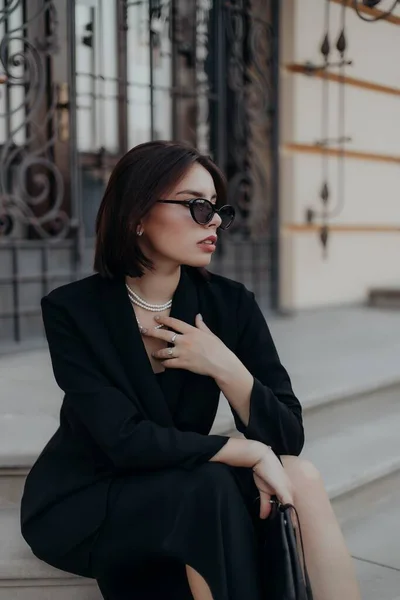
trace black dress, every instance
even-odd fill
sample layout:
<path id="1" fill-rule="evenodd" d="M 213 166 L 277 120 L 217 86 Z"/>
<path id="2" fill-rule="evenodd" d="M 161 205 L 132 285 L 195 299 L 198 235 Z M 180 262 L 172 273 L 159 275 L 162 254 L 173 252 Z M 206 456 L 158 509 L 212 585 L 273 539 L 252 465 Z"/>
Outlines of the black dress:
<path id="1" fill-rule="evenodd" d="M 36 557 L 61 570 L 96 579 L 106 600 L 185 600 L 191 598 L 184 565 L 189 564 L 207 580 L 215 600 L 261 600 L 258 545 L 264 523 L 259 518 L 258 493 L 251 470 L 209 461 L 230 439 L 226 436 L 210 434 L 218 407 L 220 389 L 213 378 L 182 369 L 168 369 L 160 376 L 154 376 L 122 277 L 108 281 L 97 274 L 54 290 L 42 299 L 43 319 L 56 381 L 64 393 L 59 427 L 42 451 L 26 479 L 21 505 L 21 533 Z M 270 445 L 278 455 L 300 454 L 304 441 L 301 406 L 292 389 L 290 378 L 280 361 L 268 327 L 252 293 L 239 283 L 211 273 L 207 280 L 191 267 L 182 266 L 180 281 L 173 299 L 170 316 L 193 326 L 199 312 L 212 332 L 234 353 L 253 376 L 249 422 L 245 425 L 231 405 L 236 427 L 245 437 Z"/>
<path id="2" fill-rule="evenodd" d="M 192 600 L 192 595 L 187 580 L 185 564 L 190 565 L 206 579 L 215 600 L 263 600 L 259 546 L 263 539 L 263 523 L 259 518 L 258 492 L 250 469 L 232 467 L 219 463 L 206 463 L 189 472 L 174 469 L 144 476 L 146 485 L 141 486 L 137 476 L 121 478 L 115 482 L 111 495 L 112 508 L 102 532 L 95 544 L 91 565 L 105 600 Z M 153 515 L 144 539 L 135 539 L 136 524 L 141 515 L 131 508 L 132 493 L 137 496 L 142 487 L 143 519 L 149 512 Z M 166 370 L 154 375 L 165 394 L 163 383 Z M 167 402 L 173 412 L 175 399 L 166 394 Z M 176 493 L 171 497 L 171 483 Z M 133 535 L 126 535 L 130 529 Z M 140 554 L 134 554 L 140 548 Z"/>

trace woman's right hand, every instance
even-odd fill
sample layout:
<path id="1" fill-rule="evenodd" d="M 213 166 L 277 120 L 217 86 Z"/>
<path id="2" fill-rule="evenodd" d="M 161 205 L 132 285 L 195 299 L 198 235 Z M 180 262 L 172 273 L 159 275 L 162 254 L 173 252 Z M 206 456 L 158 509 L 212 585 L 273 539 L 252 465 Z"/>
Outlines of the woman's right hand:
<path id="1" fill-rule="evenodd" d="M 279 500 L 282 504 L 293 504 L 293 489 L 290 481 L 281 463 L 273 451 L 266 445 L 260 459 L 253 465 L 253 474 L 256 485 L 260 492 L 260 518 L 264 519 L 269 516 L 271 509 L 270 499 L 272 495 L 276 495 Z"/>
<path id="2" fill-rule="evenodd" d="M 271 508 L 270 500 L 272 495 L 276 495 L 282 504 L 288 503 L 293 504 L 293 490 L 289 479 L 282 465 L 277 457 L 270 447 L 263 443 L 253 440 L 230 437 L 228 441 L 217 454 L 210 459 L 211 462 L 219 462 L 234 466 L 252 468 L 256 485 L 260 492 L 260 504 L 261 502 L 260 514 L 261 518 L 265 518 L 269 515 Z"/>

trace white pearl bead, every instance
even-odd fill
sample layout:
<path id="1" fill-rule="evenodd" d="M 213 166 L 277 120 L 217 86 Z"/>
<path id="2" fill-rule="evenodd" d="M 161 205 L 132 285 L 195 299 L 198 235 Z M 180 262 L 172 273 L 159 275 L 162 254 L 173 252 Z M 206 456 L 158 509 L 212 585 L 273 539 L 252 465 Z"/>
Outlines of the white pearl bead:
<path id="1" fill-rule="evenodd" d="M 128 291 L 129 299 L 130 297 L 131 302 L 144 309 L 154 312 L 160 312 L 167 309 L 171 308 L 172 304 L 172 299 L 162 305 L 158 305 L 149 303 L 141 298 L 126 284 L 125 284 Z"/>

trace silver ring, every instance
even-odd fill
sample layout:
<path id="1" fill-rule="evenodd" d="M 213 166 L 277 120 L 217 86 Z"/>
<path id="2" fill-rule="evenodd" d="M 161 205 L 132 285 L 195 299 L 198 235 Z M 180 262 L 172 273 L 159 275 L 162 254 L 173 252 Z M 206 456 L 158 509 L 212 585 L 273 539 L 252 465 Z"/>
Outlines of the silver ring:
<path id="1" fill-rule="evenodd" d="M 171 339 L 171 343 L 174 343 L 178 334 L 176 333 L 175 332 Z"/>
<path id="2" fill-rule="evenodd" d="M 173 348 L 168 348 L 168 355 L 171 356 L 173 355 Z"/>

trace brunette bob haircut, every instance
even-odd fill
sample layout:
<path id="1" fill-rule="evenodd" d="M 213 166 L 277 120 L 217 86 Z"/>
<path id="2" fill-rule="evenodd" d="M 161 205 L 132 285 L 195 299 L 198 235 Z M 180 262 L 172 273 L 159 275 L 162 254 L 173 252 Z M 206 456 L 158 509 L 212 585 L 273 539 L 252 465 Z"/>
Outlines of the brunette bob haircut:
<path id="1" fill-rule="evenodd" d="M 197 162 L 209 172 L 213 179 L 217 195 L 217 202 L 220 207 L 226 203 L 227 188 L 224 175 L 212 160 L 186 144 L 168 141 L 154 141 L 141 144 L 128 151 L 118 162 L 112 172 L 98 211 L 96 222 L 96 241 L 94 263 L 94 270 L 105 278 L 113 279 L 126 276 L 141 277 L 144 273 L 144 268 L 154 270 L 153 262 L 144 255 L 138 244 L 137 227 L 142 219 L 160 198 L 166 197 L 193 164 Z"/>

